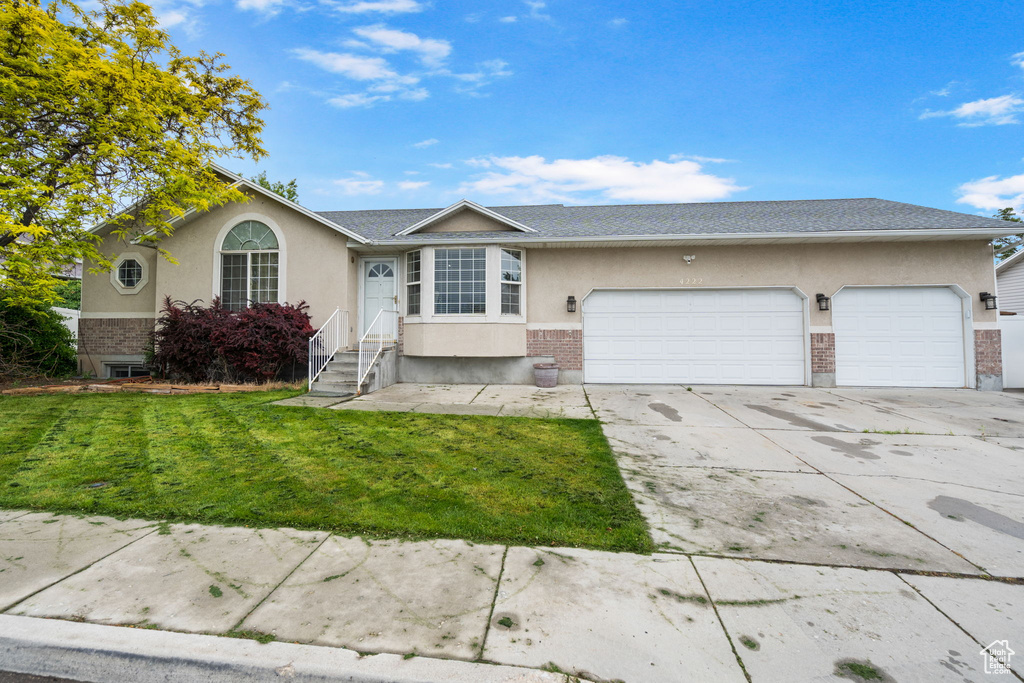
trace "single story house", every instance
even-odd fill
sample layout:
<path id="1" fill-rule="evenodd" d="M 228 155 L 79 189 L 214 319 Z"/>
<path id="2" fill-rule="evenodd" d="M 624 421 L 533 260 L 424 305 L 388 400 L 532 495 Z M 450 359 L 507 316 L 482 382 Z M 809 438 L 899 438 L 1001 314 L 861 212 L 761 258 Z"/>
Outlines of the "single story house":
<path id="1" fill-rule="evenodd" d="M 1024 315 L 1024 248 L 1008 258 L 999 263 L 996 267 L 997 293 L 1000 311 Z"/>
<path id="2" fill-rule="evenodd" d="M 224 171 L 252 200 L 185 216 L 162 244 L 179 262 L 173 265 L 142 244 L 104 244 L 116 256 L 111 273 L 85 274 L 79 348 L 82 369 L 103 376 L 127 376 L 139 370 L 146 341 L 165 295 L 184 301 L 220 296 L 229 307 L 243 307 L 247 301 L 307 302 L 316 328 L 338 309 L 349 312 L 348 343 L 354 346 L 380 311 L 396 311 L 397 381 L 528 383 L 534 361 L 557 361 L 562 383 L 638 383 L 1001 388 L 1002 376 L 992 239 L 1012 232 L 1005 221 L 877 199 L 861 199 L 584 206 L 542 205 L 485 207 L 465 199 L 446 208 L 313 212 Z"/>

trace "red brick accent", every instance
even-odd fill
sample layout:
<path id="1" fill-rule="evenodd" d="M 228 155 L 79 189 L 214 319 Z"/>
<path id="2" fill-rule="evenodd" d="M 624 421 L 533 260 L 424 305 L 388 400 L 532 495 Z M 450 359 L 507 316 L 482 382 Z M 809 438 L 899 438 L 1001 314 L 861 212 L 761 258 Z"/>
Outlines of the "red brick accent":
<path id="1" fill-rule="evenodd" d="M 149 336 L 154 328 L 154 318 L 81 318 L 79 322 L 78 341 L 79 354 L 102 355 L 106 354 L 119 355 L 139 355 L 143 354 L 149 340 Z"/>
<path id="2" fill-rule="evenodd" d="M 1001 376 L 1003 372 L 1001 352 L 1001 329 L 986 329 L 984 330 L 975 330 L 975 351 L 976 371 L 977 375 L 992 375 Z"/>
<path id="3" fill-rule="evenodd" d="M 834 333 L 811 333 L 811 369 L 812 373 L 835 373 L 835 337 Z"/>
<path id="4" fill-rule="evenodd" d="M 527 330 L 527 356 L 554 356 L 555 362 L 564 370 L 582 370 L 583 345 L 582 340 L 582 330 L 551 330 Z"/>
<path id="5" fill-rule="evenodd" d="M 404 317 L 399 315 L 397 323 L 398 330 L 397 335 L 397 355 L 400 356 L 404 355 Z"/>

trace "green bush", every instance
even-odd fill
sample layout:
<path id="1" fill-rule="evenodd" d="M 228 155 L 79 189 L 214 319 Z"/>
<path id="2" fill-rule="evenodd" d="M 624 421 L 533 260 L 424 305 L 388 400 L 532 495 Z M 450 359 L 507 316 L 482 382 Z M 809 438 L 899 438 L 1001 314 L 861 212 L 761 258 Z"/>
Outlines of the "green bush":
<path id="1" fill-rule="evenodd" d="M 60 377 L 73 374 L 77 368 L 77 354 L 74 336 L 64 324 L 61 316 L 51 309 L 17 306 L 6 303 L 0 299 L 0 377 L 21 377 L 37 375 Z"/>

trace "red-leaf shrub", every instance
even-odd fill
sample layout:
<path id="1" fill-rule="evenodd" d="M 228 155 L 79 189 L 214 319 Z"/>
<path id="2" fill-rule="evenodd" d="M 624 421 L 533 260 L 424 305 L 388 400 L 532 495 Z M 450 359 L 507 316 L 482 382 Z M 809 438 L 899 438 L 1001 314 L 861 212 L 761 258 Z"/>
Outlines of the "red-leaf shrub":
<path id="1" fill-rule="evenodd" d="M 195 382 L 218 381 L 245 382 L 250 381 L 265 382 L 279 377 L 283 372 L 306 364 L 308 351 L 308 340 L 314 333 L 305 301 L 296 305 L 269 303 L 255 303 L 239 312 L 232 312 L 222 307 L 220 299 L 214 299 L 208 308 L 196 302 L 187 303 L 166 298 L 153 337 L 153 361 L 162 375 L 178 380 Z"/>

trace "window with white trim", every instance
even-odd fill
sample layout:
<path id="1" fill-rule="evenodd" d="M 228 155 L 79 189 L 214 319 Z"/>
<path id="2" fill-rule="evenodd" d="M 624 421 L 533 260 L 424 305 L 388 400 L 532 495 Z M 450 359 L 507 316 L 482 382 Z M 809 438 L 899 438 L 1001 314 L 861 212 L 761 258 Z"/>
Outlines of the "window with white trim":
<path id="1" fill-rule="evenodd" d="M 244 309 L 250 302 L 273 303 L 278 302 L 279 248 L 277 237 L 267 225 L 255 220 L 248 220 L 240 223 L 229 231 L 221 244 L 221 298 L 223 306 L 228 310 L 237 311 Z"/>
<path id="2" fill-rule="evenodd" d="M 406 279 L 407 295 L 406 299 L 407 309 L 407 315 L 412 316 L 418 316 L 421 312 L 421 252 L 418 250 L 407 253 L 406 258 Z"/>
<path id="3" fill-rule="evenodd" d="M 122 261 L 117 268 L 117 278 L 122 287 L 129 289 L 136 287 L 141 281 L 143 277 L 143 270 L 142 266 L 137 260 L 129 258 Z"/>
<path id="4" fill-rule="evenodd" d="M 502 248 L 501 253 L 500 271 L 501 295 L 501 314 L 506 315 L 521 315 L 522 263 L 522 251 Z"/>
<path id="5" fill-rule="evenodd" d="M 486 248 L 438 248 L 434 250 L 434 315 L 486 314 Z"/>

